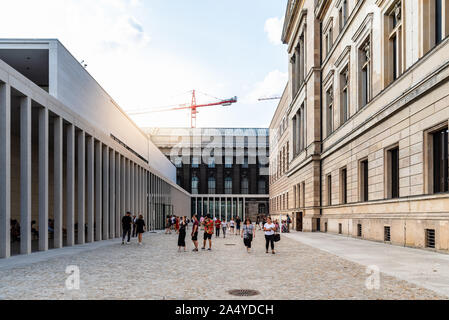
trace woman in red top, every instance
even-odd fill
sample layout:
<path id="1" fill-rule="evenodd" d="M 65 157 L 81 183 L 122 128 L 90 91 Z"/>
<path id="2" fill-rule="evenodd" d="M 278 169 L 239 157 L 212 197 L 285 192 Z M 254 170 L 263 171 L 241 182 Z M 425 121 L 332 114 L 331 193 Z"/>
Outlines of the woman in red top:
<path id="1" fill-rule="evenodd" d="M 179 233 L 180 226 L 180 222 L 179 217 L 176 217 L 176 223 L 175 225 L 176 233 Z"/>

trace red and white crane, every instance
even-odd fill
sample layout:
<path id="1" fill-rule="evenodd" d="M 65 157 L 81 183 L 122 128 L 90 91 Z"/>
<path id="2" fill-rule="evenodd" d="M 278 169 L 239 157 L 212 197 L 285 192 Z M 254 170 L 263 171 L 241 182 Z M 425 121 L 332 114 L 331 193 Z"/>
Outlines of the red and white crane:
<path id="1" fill-rule="evenodd" d="M 213 102 L 205 104 L 197 104 L 196 91 L 192 90 L 192 99 L 190 105 L 183 104 L 178 106 L 158 109 L 143 110 L 139 110 L 128 112 L 129 115 L 140 115 L 149 113 L 162 112 L 190 109 L 191 113 L 191 128 L 196 128 L 197 113 L 199 113 L 196 109 L 201 108 L 215 106 L 229 106 L 238 101 L 237 96 L 229 99 L 221 100 L 217 102 Z"/>

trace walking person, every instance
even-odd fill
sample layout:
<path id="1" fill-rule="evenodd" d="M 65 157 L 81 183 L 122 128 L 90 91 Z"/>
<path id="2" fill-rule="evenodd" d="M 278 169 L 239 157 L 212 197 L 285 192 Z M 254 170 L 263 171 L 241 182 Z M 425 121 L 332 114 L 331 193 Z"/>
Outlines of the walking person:
<path id="1" fill-rule="evenodd" d="M 205 220 L 204 221 L 204 238 L 202 250 L 205 250 L 206 248 L 206 241 L 209 240 L 209 246 L 208 251 L 211 251 L 212 249 L 212 238 L 214 226 L 214 223 L 210 216 L 211 215 L 207 215 Z"/>
<path id="2" fill-rule="evenodd" d="M 216 237 L 217 238 L 221 237 L 220 236 L 220 231 L 222 222 L 221 221 L 218 217 L 215 221 Z"/>
<path id="3" fill-rule="evenodd" d="M 287 233 L 291 232 L 290 231 L 290 226 L 291 222 L 292 222 L 290 217 L 288 213 L 287 216 Z"/>
<path id="4" fill-rule="evenodd" d="M 240 234 L 241 224 L 241 220 L 239 216 L 237 216 L 236 219 L 236 230 L 237 234 Z"/>
<path id="5" fill-rule="evenodd" d="M 277 230 L 276 226 L 272 221 L 270 217 L 269 218 L 268 216 L 267 221 L 264 226 L 265 237 L 266 241 L 266 253 L 268 253 L 269 247 L 271 243 L 271 246 L 272 254 L 275 254 L 274 245 L 274 235 L 276 230 Z"/>
<path id="6" fill-rule="evenodd" d="M 135 224 L 136 226 L 136 230 L 138 238 L 138 245 L 142 245 L 143 233 L 145 232 L 146 226 L 143 216 L 144 215 L 139 215 L 139 216 L 136 220 Z"/>
<path id="7" fill-rule="evenodd" d="M 195 247 L 193 250 L 194 252 L 198 252 L 198 237 L 199 223 L 196 215 L 194 215 L 193 218 L 193 223 L 191 236 L 192 238 L 192 242 L 193 242 Z"/>
<path id="8" fill-rule="evenodd" d="M 230 233 L 235 235 L 235 222 L 233 218 L 232 217 L 229 223 L 230 229 Z"/>
<path id="9" fill-rule="evenodd" d="M 247 252 L 250 253 L 252 242 L 255 237 L 255 226 L 254 226 L 249 218 L 248 217 L 245 221 L 245 222 L 242 229 L 241 236 L 243 239 L 244 240 L 244 244 L 247 248 Z"/>
<path id="10" fill-rule="evenodd" d="M 127 212 L 125 216 L 122 217 L 122 227 L 123 231 L 122 240 L 122 245 L 126 244 L 125 243 L 125 238 L 127 235 L 127 243 L 130 244 L 131 232 L 132 224 L 132 220 L 131 213 L 129 212 Z"/>
<path id="11" fill-rule="evenodd" d="M 184 217 L 183 215 L 182 219 L 179 224 L 178 246 L 178 252 L 181 252 L 181 248 L 184 248 L 184 252 L 186 252 L 186 245 L 185 241 L 186 235 L 186 231 L 187 223 L 185 215 Z"/>
<path id="12" fill-rule="evenodd" d="M 171 220 L 168 216 L 166 219 L 166 229 L 165 234 L 171 234 Z"/>
<path id="13" fill-rule="evenodd" d="M 228 226 L 229 223 L 224 221 L 223 220 L 222 224 L 223 238 L 226 238 L 226 233 Z"/>

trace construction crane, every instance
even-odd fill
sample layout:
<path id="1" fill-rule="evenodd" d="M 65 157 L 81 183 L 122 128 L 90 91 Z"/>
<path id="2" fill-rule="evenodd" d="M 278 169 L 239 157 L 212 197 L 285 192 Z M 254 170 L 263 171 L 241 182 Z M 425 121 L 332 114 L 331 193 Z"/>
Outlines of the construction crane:
<path id="1" fill-rule="evenodd" d="M 279 100 L 282 98 L 279 96 L 275 96 L 271 97 L 259 98 L 258 101 L 262 101 L 275 100 Z"/>
<path id="2" fill-rule="evenodd" d="M 129 115 L 138 115 L 150 113 L 161 112 L 190 109 L 191 113 L 191 128 L 196 128 L 196 123 L 198 111 L 196 110 L 199 108 L 215 106 L 230 106 L 238 101 L 237 96 L 229 99 L 221 100 L 217 102 L 210 103 L 204 104 L 197 104 L 196 94 L 196 90 L 192 90 L 192 99 L 190 105 L 184 104 L 174 107 L 163 108 L 159 109 L 155 109 L 139 111 L 139 110 L 128 112 Z"/>

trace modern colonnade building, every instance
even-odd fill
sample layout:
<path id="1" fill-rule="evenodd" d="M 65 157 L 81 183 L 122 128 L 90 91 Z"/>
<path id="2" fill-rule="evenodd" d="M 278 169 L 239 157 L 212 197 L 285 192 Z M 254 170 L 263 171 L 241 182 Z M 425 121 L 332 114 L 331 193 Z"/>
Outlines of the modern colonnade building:
<path id="1" fill-rule="evenodd" d="M 121 234 L 121 218 L 126 211 L 143 215 L 151 229 L 160 229 L 164 227 L 165 214 L 181 214 L 183 208 L 190 207 L 190 195 L 175 184 L 176 172 L 174 167 L 89 74 L 57 40 L 0 40 L 0 258 L 8 257 L 12 254 L 28 254 L 32 252 L 115 238 Z"/>
<path id="2" fill-rule="evenodd" d="M 270 137 L 270 207 L 273 215 L 293 215 L 296 228 L 300 230 L 329 232 L 400 245 L 448 251 L 449 245 L 448 133 L 449 113 L 449 0 L 288 0 L 282 39 L 288 46 L 289 62 L 289 81 L 270 126 L 276 133 Z"/>

